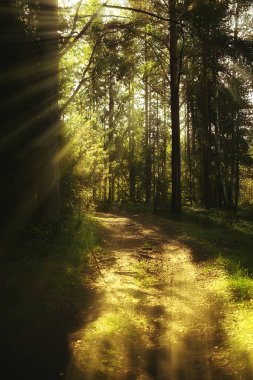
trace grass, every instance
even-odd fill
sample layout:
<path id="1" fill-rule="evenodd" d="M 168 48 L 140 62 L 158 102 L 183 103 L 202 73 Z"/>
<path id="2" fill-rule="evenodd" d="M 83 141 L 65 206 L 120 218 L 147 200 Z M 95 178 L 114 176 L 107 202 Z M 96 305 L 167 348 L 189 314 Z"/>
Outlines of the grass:
<path id="1" fill-rule="evenodd" d="M 211 267 L 217 270 L 223 270 L 229 278 L 229 286 L 234 299 L 237 302 L 253 299 L 253 288 L 252 284 L 253 264 L 253 208 L 241 208 L 235 215 L 235 211 L 214 209 L 208 210 L 197 207 L 184 207 L 182 215 L 176 216 L 162 211 L 162 215 L 170 218 L 171 222 L 168 228 L 168 234 L 172 232 L 181 240 L 195 249 L 196 255 L 196 260 L 208 260 Z M 147 212 L 150 211 L 141 204 L 127 202 L 113 207 L 117 210 L 123 210 L 129 213 Z M 149 248 L 149 244 L 147 241 L 144 246 Z"/>
<path id="2" fill-rule="evenodd" d="M 88 309 L 94 296 L 88 292 L 87 283 L 92 280 L 89 274 L 89 267 L 91 272 L 90 252 L 99 244 L 98 230 L 100 226 L 97 220 L 91 216 L 85 214 L 80 221 L 72 216 L 59 225 L 54 224 L 48 225 L 32 224 L 26 227 L 9 249 L 2 253 L 2 264 L 0 272 L 1 284 L 1 311 L 0 324 L 2 344 L 5 349 L 5 360 L 7 365 L 9 360 L 16 360 L 20 357 L 24 366 L 28 366 L 25 356 L 31 351 L 31 347 L 35 347 L 34 360 L 29 366 L 37 368 L 40 364 L 39 355 L 47 355 L 45 366 L 44 378 L 47 378 L 47 368 L 51 368 L 50 373 L 60 366 L 67 364 L 68 342 L 67 342 L 69 330 L 73 328 L 77 322 L 78 313 L 83 310 Z M 60 372 L 63 367 L 59 367 Z"/>
<path id="3" fill-rule="evenodd" d="M 227 337 L 227 346 L 223 348 L 221 362 L 223 366 L 226 361 L 228 368 L 233 361 L 238 363 L 238 370 L 243 370 L 244 365 L 246 369 L 248 362 L 253 367 L 253 257 L 253 225 L 252 214 L 243 209 L 236 215 L 231 212 L 225 211 L 194 209 L 185 209 L 183 214 L 179 219 L 172 218 L 169 228 L 183 242 L 192 248 L 193 257 L 210 278 L 210 289 L 217 296 L 222 298 L 226 305 L 226 311 L 222 323 L 223 329 Z"/>
<path id="4" fill-rule="evenodd" d="M 91 301 L 87 299 L 86 286 L 94 270 L 90 263 L 90 252 L 99 246 L 99 232 L 101 227 L 97 219 L 87 215 L 80 221 L 73 216 L 65 220 L 60 224 L 50 224 L 46 226 L 39 224 L 32 224 L 18 234 L 15 242 L 2 255 L 2 269 L 0 269 L 2 298 L 1 326 L 8 332 L 3 340 L 3 345 L 10 346 L 13 353 L 13 345 L 16 351 L 29 351 L 29 347 L 23 347 L 26 340 L 23 334 L 31 336 L 32 342 L 38 346 L 43 337 L 47 323 L 57 327 L 62 335 L 67 328 L 61 325 L 61 319 L 66 317 L 69 321 L 84 308 L 88 309 Z M 253 360 L 253 312 L 252 308 L 253 292 L 253 222 L 251 216 L 244 211 L 239 212 L 237 216 L 232 213 L 213 210 L 207 211 L 199 209 L 186 209 L 182 215 L 176 218 L 164 219 L 164 225 L 169 235 L 175 237 L 192 248 L 194 259 L 213 280 L 216 273 L 222 273 L 213 291 L 227 298 L 227 311 L 223 321 L 223 328 L 228 337 L 227 357 L 247 354 Z M 141 266 L 137 270 L 139 275 L 136 281 L 144 286 L 152 286 L 154 279 L 145 275 L 145 267 Z M 55 352 L 60 347 L 55 347 L 51 342 L 43 343 L 47 348 L 51 345 Z M 148 248 L 151 243 L 145 242 L 144 247 Z"/>
<path id="5" fill-rule="evenodd" d="M 236 216 L 233 212 L 215 210 L 187 209 L 184 216 L 181 221 L 179 229 L 181 238 L 194 247 L 197 247 L 200 252 L 200 258 L 208 260 L 208 265 L 215 270 L 222 270 L 226 275 L 233 300 L 236 302 L 250 301 L 253 297 L 253 281 L 252 277 L 253 273 L 253 222 L 244 212 Z"/>
<path id="6" fill-rule="evenodd" d="M 12 245 L 6 265 L 11 264 L 14 271 L 13 275 L 16 276 L 19 274 L 23 277 L 28 277 L 31 282 L 37 286 L 41 286 L 45 291 L 44 295 L 46 299 L 51 301 L 53 307 L 55 303 L 59 304 L 59 298 L 65 297 L 84 282 L 86 275 L 84 269 L 88 266 L 89 252 L 96 247 L 99 241 L 98 231 L 99 225 L 95 218 L 88 215 L 84 215 L 80 221 L 73 216 L 69 218 L 60 224 L 50 224 L 46 225 L 40 224 L 30 224 L 17 239 L 16 243 Z"/>

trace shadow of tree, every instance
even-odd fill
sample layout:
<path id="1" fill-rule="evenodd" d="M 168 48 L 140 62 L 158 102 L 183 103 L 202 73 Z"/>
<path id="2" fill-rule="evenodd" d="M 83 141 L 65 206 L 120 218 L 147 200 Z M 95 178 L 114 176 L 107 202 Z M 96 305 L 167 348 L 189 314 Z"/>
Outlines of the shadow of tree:
<path id="1" fill-rule="evenodd" d="M 226 305 L 219 298 L 205 298 L 200 306 L 193 301 L 202 289 L 193 290 L 202 284 L 184 281 L 184 276 L 179 272 L 184 260 L 187 264 L 184 269 L 185 274 L 192 262 L 201 262 L 206 260 L 198 245 L 181 236 L 182 226 L 151 216 L 127 218 L 123 216 L 103 215 L 105 221 L 109 220 L 100 231 L 105 237 L 105 253 L 111 255 L 117 253 L 113 260 L 99 260 L 104 277 L 98 287 L 79 284 L 79 289 L 70 304 L 63 305 L 53 313 L 31 316 L 27 322 L 21 325 L 2 319 L 1 328 L 2 359 L 3 365 L 1 371 L 3 379 L 20 379 L 53 380 L 63 378 L 68 380 L 252 380 L 250 364 L 246 356 L 242 359 L 246 362 L 245 369 L 238 374 L 234 374 L 216 361 L 213 355 L 215 347 L 221 348 L 226 345 L 226 335 L 223 329 L 223 318 L 226 313 Z M 183 261 L 176 260 L 181 246 L 191 251 L 191 258 L 185 257 Z M 126 249 L 129 253 L 129 267 L 122 267 L 119 260 L 126 254 Z M 165 253 L 164 244 L 175 244 L 176 239 L 180 247 Z M 73 343 L 78 345 L 78 358 L 73 351 Z M 146 259 L 138 254 L 145 251 Z M 204 309 L 206 314 L 201 314 Z"/>
<path id="2" fill-rule="evenodd" d="M 126 248 L 132 251 L 135 256 L 135 262 L 130 270 L 116 268 L 113 272 L 114 276 L 114 282 L 119 281 L 121 285 L 120 291 L 125 297 L 121 305 L 116 305 L 111 301 L 99 315 L 97 322 L 100 326 L 100 333 L 94 336 L 96 359 L 87 370 L 84 358 L 83 366 L 74 361 L 72 368 L 68 375 L 67 380 L 160 380 L 236 380 L 240 379 L 247 380 L 252 378 L 250 367 L 246 354 L 244 359 L 247 364 L 244 370 L 238 375 L 216 361 L 213 355 L 215 348 L 223 348 L 226 344 L 226 335 L 223 329 L 223 318 L 226 313 L 226 304 L 219 298 L 208 298 L 205 305 L 198 308 L 192 300 L 197 294 L 181 290 L 190 285 L 175 274 L 175 279 L 173 283 L 169 281 L 162 275 L 164 257 L 161 253 L 164 244 L 172 238 L 175 245 L 175 235 L 178 242 L 191 251 L 190 263 L 207 259 L 200 256 L 199 247 L 195 247 L 185 239 L 180 239 L 173 226 L 169 232 L 167 223 L 152 217 L 136 217 L 128 218 L 123 227 L 118 230 L 118 240 L 113 248 L 123 255 Z M 106 314 L 111 307 L 119 320 L 119 332 L 112 331 L 111 335 L 105 333 L 106 328 L 103 324 L 103 313 Z M 138 259 L 138 253 L 143 244 L 153 247 L 160 264 L 155 260 Z M 115 237 L 116 230 L 115 223 L 111 221 L 107 234 L 107 240 L 112 241 Z M 115 291 L 113 287 L 109 291 L 112 296 L 119 294 Z M 185 310 L 181 317 L 175 316 L 176 313 L 181 314 L 180 306 Z M 104 218 L 114 218 L 118 224 L 116 215 L 108 215 Z M 142 274 L 138 273 L 138 265 L 142 263 Z M 157 282 L 147 281 L 150 277 L 156 277 Z M 189 318 L 189 324 L 184 325 L 184 317 Z M 126 278 L 129 287 L 123 287 Z M 132 235 L 137 237 L 128 244 Z M 206 312 L 200 317 L 195 316 L 204 311 Z M 178 304 L 176 312 L 173 303 Z M 172 254 L 174 259 L 176 255 L 176 250 Z M 88 329 L 94 329 L 94 323 Z M 143 229 L 148 233 L 143 236 Z M 126 322 L 127 317 L 127 327 L 122 327 Z M 128 228 L 127 234 L 122 230 Z M 180 261 L 173 265 L 181 265 Z M 85 360 L 90 360 L 88 355 Z"/>

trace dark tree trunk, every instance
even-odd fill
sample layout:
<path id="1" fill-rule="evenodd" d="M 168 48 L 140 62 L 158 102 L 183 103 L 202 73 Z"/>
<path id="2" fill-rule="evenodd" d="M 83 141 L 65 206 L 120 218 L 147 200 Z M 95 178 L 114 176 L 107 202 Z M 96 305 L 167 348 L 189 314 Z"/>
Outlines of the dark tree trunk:
<path id="1" fill-rule="evenodd" d="M 235 211 L 237 211 L 239 202 L 240 191 L 239 193 L 240 187 L 240 132 L 238 122 L 236 125 L 236 144 L 235 163 L 235 186 L 234 203 Z"/>
<path id="2" fill-rule="evenodd" d="M 168 198 L 168 178 L 167 157 L 168 136 L 167 123 L 167 106 L 168 104 L 166 100 L 166 84 L 164 80 L 164 98 L 163 103 L 164 101 L 163 112 L 163 141 L 161 149 L 162 149 L 161 154 L 161 168 L 162 174 L 161 172 L 162 178 L 162 201 L 165 207 L 167 206 Z"/>
<path id="3" fill-rule="evenodd" d="M 17 26 L 17 19 L 14 10 L 14 5 L 12 0 L 3 0 L 0 4 L 0 47 L 2 52 L 0 62 L 0 107 L 1 117 L 0 130 L 1 134 L 0 149 L 0 165 L 2 184 L 0 187 L 0 207 L 1 223 L 4 223 L 8 217 L 8 213 L 12 212 L 12 205 L 15 204 L 15 191 L 12 190 L 15 189 L 13 173 L 15 173 L 15 161 L 12 156 L 11 148 L 11 141 L 9 141 L 8 137 L 15 127 L 13 118 L 16 114 L 15 105 L 11 100 L 16 90 L 13 75 L 15 78 L 15 67 L 17 56 L 16 40 Z"/>
<path id="4" fill-rule="evenodd" d="M 35 198 L 34 183 L 34 178 L 36 157 L 34 154 L 34 141 L 37 136 L 37 116 L 33 106 L 37 103 L 37 86 L 34 86 L 38 68 L 38 59 L 36 55 L 36 44 L 32 39 L 32 37 L 21 21 L 23 9 L 17 6 L 16 2 L 12 0 L 2 0 L 0 6 L 0 46 L 2 54 L 0 61 L 0 112 L 1 116 L 0 131 L 1 135 L 0 150 L 0 166 L 1 176 L 3 184 L 0 190 L 0 213 L 2 222 L 13 220 L 14 223 L 23 221 L 32 216 L 37 203 Z"/>
<path id="5" fill-rule="evenodd" d="M 130 201 L 135 202 L 136 196 L 136 179 L 135 158 L 135 134 L 133 122 L 133 101 L 134 95 L 133 90 L 131 84 L 131 80 L 130 78 L 129 85 L 129 90 L 128 121 L 129 143 L 129 181 L 130 197 Z"/>
<path id="6" fill-rule="evenodd" d="M 187 100 L 186 113 L 187 111 L 186 120 L 186 135 L 187 153 L 187 157 L 189 173 L 188 175 L 189 181 L 189 198 L 191 206 L 192 206 L 193 202 L 192 193 L 192 184 L 193 180 L 192 175 L 192 165 L 191 148 L 191 144 L 190 125 L 190 111 L 189 100 L 188 89 L 186 94 Z"/>
<path id="7" fill-rule="evenodd" d="M 109 124 L 108 139 L 109 169 L 109 181 L 108 200 L 111 204 L 114 200 L 114 186 L 113 159 L 113 155 L 114 133 L 114 108 L 115 104 L 114 99 L 114 80 L 112 72 L 110 72 L 109 83 Z"/>
<path id="8" fill-rule="evenodd" d="M 152 173 L 151 175 L 152 167 L 152 161 L 150 139 L 150 131 L 149 98 L 149 91 L 148 76 L 145 72 L 145 79 L 144 77 L 145 85 L 145 203 L 149 205 L 151 198 L 151 193 Z M 147 43 L 145 40 L 145 60 L 146 62 L 148 58 L 147 55 Z"/>
<path id="9" fill-rule="evenodd" d="M 240 192 L 239 194 L 240 186 L 240 133 L 239 124 L 237 120 L 236 121 L 236 129 L 235 131 L 236 135 L 236 139 L 235 160 L 235 187 L 234 202 L 235 212 L 236 212 L 238 208 L 239 200 Z M 235 21 L 234 38 L 237 39 L 238 37 L 238 33 L 239 29 L 238 25 L 240 16 L 240 13 L 241 7 L 239 2 L 236 3 Z M 237 116 L 239 119 L 239 112 Z"/>
<path id="10" fill-rule="evenodd" d="M 170 25 L 169 23 L 170 35 L 170 80 L 171 102 L 171 116 L 172 138 L 172 194 L 171 209 L 173 213 L 181 213 L 181 167 L 180 136 L 179 95 L 179 57 L 177 52 L 178 46 L 178 28 L 175 22 L 177 18 L 176 5 L 176 0 L 170 0 L 169 5 Z"/>
<path id="11" fill-rule="evenodd" d="M 234 209 L 235 205 L 234 203 L 235 197 L 236 174 L 237 164 L 237 138 L 236 127 L 234 124 L 233 128 L 231 146 L 232 144 L 232 152 L 230 152 L 231 158 L 231 167 L 229 183 L 229 190 L 228 194 L 229 198 L 229 207 L 230 209 Z"/>
<path id="12" fill-rule="evenodd" d="M 191 99 L 190 104 L 191 122 L 192 126 L 191 141 L 191 147 L 192 167 L 192 198 L 193 202 L 197 202 L 197 188 L 196 184 L 197 172 L 197 163 L 196 156 L 197 156 L 196 152 L 197 148 L 196 147 L 197 143 L 197 139 L 196 135 L 197 135 L 196 131 L 197 127 L 196 116 L 196 106 L 194 100 L 195 99 Z"/>
<path id="13" fill-rule="evenodd" d="M 218 208 L 222 208 L 223 202 L 223 195 L 222 197 L 223 191 L 222 183 L 221 162 L 221 145 L 220 136 L 219 115 L 219 108 L 217 103 L 216 110 L 215 131 L 215 157 L 216 177 L 216 206 L 218 206 Z M 218 99 L 218 94 L 216 94 L 216 98 Z"/>
<path id="14" fill-rule="evenodd" d="M 205 208 L 210 208 L 211 204 L 211 191 L 210 168 L 210 142 L 211 144 L 210 138 L 210 134 L 209 111 L 209 98 L 208 89 L 207 68 L 207 64 L 206 47 L 204 42 L 203 46 L 202 65 L 202 71 L 203 69 L 202 76 L 202 105 L 203 141 L 203 167 L 202 190 L 202 202 Z"/>
<path id="15" fill-rule="evenodd" d="M 39 87 L 40 91 L 39 118 L 39 136 L 37 142 L 37 148 L 39 152 L 37 194 L 40 203 L 41 215 L 43 219 L 55 219 L 59 217 L 60 210 L 59 183 L 60 178 L 58 157 L 59 149 L 59 118 L 58 95 L 58 69 L 59 61 L 58 38 L 58 0 L 40 0 L 39 7 L 39 50 L 40 58 Z"/>

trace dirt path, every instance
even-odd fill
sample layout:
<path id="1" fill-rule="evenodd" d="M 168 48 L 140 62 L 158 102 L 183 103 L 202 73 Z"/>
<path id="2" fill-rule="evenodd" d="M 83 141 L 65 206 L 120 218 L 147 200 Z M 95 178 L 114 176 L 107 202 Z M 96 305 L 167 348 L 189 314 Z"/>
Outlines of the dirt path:
<path id="1" fill-rule="evenodd" d="M 105 227 L 104 248 L 93 257 L 94 265 L 99 273 L 97 279 L 93 285 L 99 295 L 96 305 L 90 312 L 90 322 L 85 321 L 84 327 L 72 334 L 70 340 L 73 358 L 65 377 L 68 380 L 76 380 L 80 379 L 91 380 L 107 379 L 114 380 L 128 379 L 147 380 L 183 380 L 240 379 L 240 376 L 227 373 L 226 368 L 217 365 L 215 358 L 216 351 L 222 346 L 224 338 L 220 326 L 224 311 L 223 299 L 215 297 L 210 286 L 210 280 L 202 265 L 193 262 L 191 251 L 182 242 L 163 232 L 163 228 L 153 221 L 137 216 L 131 219 L 125 216 L 102 214 L 98 216 Z"/>

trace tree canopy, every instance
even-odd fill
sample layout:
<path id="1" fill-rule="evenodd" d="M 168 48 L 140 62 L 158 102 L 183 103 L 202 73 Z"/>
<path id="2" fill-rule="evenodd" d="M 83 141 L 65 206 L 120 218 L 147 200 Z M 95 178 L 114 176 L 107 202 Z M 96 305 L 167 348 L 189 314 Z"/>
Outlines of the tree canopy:
<path id="1" fill-rule="evenodd" d="M 181 205 L 198 204 L 208 208 L 212 207 L 236 209 L 242 202 L 251 202 L 241 190 L 249 180 L 252 163 L 252 6 L 250 1 L 168 0 L 110 2 L 88 1 L 6 0 L 1 2 L 1 46 L 5 53 L 1 63 L 1 165 L 5 186 L 1 187 L 1 205 L 3 220 L 10 217 L 27 218 L 35 214 L 40 218 L 57 218 L 66 205 L 80 205 L 80 199 L 85 199 L 84 204 L 137 202 L 157 210 L 169 210 L 180 214 Z"/>

